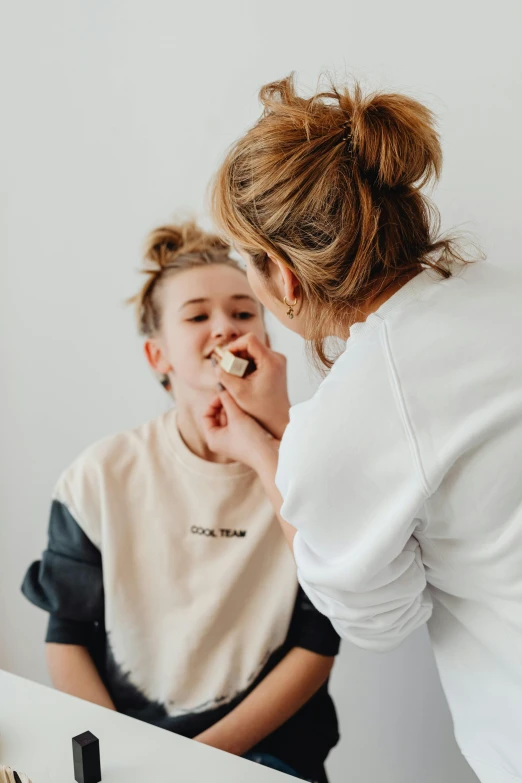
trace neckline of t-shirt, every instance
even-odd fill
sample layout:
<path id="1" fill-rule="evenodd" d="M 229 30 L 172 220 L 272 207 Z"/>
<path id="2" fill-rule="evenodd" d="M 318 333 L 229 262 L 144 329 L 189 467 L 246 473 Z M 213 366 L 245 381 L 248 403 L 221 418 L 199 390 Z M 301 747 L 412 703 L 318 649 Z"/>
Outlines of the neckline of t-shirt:
<path id="1" fill-rule="evenodd" d="M 163 415 L 162 420 L 163 434 L 169 450 L 179 463 L 191 471 L 198 474 L 216 478 L 231 479 L 249 475 L 253 472 L 251 468 L 239 462 L 226 463 L 226 464 L 207 461 L 196 455 L 190 450 L 182 438 L 177 425 L 177 412 L 173 407 Z"/>
<path id="2" fill-rule="evenodd" d="M 368 333 L 376 328 L 394 311 L 403 306 L 408 302 L 418 297 L 423 290 L 444 281 L 446 279 L 439 276 L 435 277 L 435 273 L 429 269 L 425 269 L 409 281 L 398 290 L 364 321 L 354 323 L 350 328 L 350 332 L 349 339 L 358 338 L 364 333 Z"/>

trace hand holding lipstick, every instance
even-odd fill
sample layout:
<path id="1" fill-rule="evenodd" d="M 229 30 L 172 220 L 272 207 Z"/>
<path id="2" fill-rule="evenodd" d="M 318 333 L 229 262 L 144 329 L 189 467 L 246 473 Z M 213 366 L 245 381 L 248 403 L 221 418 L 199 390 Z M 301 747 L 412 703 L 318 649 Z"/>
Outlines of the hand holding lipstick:
<path id="1" fill-rule="evenodd" d="M 216 380 L 230 395 L 239 408 L 254 418 L 279 441 L 288 423 L 290 403 L 288 398 L 286 374 L 286 357 L 273 351 L 253 334 L 249 333 L 239 338 L 226 346 L 225 355 L 229 352 L 235 356 L 250 361 L 254 369 L 245 373 L 244 378 L 224 371 L 222 362 L 215 365 Z"/>

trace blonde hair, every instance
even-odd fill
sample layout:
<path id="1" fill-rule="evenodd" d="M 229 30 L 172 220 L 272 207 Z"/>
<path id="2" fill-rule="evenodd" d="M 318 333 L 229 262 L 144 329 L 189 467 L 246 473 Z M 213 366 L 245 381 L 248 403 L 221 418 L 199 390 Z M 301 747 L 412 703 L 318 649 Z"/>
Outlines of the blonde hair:
<path id="1" fill-rule="evenodd" d="M 223 265 L 234 268 L 245 274 L 241 265 L 230 256 L 230 246 L 221 238 L 216 235 L 203 231 L 193 220 L 178 224 L 168 224 L 155 229 L 147 237 L 144 249 L 144 266 L 141 271 L 147 279 L 137 294 L 127 301 L 135 306 L 136 316 L 139 333 L 146 337 L 153 337 L 161 329 L 162 311 L 159 293 L 165 280 L 186 270 L 214 265 Z"/>
<path id="2" fill-rule="evenodd" d="M 440 219 L 437 211 L 421 189 L 441 174 L 442 154 L 432 112 L 422 104 L 404 95 L 381 93 L 364 96 L 361 87 L 337 87 L 329 82 L 329 88 L 305 99 L 297 94 L 293 75 L 261 88 L 262 116 L 252 128 L 232 146 L 213 182 L 212 199 L 214 218 L 225 233 L 251 256 L 252 261 L 261 274 L 267 275 L 268 256 L 277 257 L 291 268 L 299 281 L 306 308 L 303 312 L 306 333 L 316 357 L 327 367 L 332 364 L 325 351 L 325 341 L 335 323 L 348 326 L 358 319 L 361 309 L 394 283 L 405 281 L 426 266 L 449 278 L 453 263 L 464 260 L 453 237 L 439 237 Z"/>

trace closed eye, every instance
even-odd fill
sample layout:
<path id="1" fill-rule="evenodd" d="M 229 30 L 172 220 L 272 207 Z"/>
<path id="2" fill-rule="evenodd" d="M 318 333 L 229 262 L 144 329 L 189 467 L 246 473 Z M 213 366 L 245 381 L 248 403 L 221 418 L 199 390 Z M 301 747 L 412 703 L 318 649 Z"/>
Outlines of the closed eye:
<path id="1" fill-rule="evenodd" d="M 254 313 L 249 312 L 245 311 L 244 312 L 236 313 L 234 317 L 239 320 L 248 320 L 255 317 Z"/>

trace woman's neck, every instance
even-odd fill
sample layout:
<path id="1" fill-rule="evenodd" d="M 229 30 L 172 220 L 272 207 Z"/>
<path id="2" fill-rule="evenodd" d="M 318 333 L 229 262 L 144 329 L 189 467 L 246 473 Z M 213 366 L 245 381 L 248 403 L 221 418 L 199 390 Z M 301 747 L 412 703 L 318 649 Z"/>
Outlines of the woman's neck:
<path id="1" fill-rule="evenodd" d="M 204 414 L 215 395 L 214 393 L 196 393 L 190 394 L 193 398 L 190 404 L 182 398 L 176 398 L 176 418 L 178 430 L 183 441 L 192 453 L 204 460 L 217 463 L 229 463 L 229 460 L 213 452 L 209 449 L 205 439 L 201 422 Z"/>
<path id="2" fill-rule="evenodd" d="M 412 279 L 418 275 L 423 270 L 415 270 L 406 276 L 388 286 L 385 290 L 364 306 L 358 310 L 356 322 L 364 322 L 371 314 L 375 312 L 399 290 Z M 351 327 L 343 325 L 335 335 L 344 340 L 348 339 Z"/>

